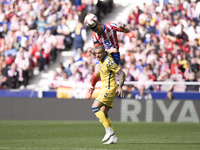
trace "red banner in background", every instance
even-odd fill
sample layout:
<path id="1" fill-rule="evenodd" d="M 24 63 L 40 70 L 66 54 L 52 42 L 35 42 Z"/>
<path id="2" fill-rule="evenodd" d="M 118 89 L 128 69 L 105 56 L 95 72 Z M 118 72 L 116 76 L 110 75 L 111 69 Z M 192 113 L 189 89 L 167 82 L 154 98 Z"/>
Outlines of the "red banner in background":
<path id="1" fill-rule="evenodd" d="M 57 88 L 57 98 L 68 98 L 85 99 L 86 97 L 86 93 L 89 87 L 90 83 L 86 82 L 88 83 L 82 82 L 75 82 L 63 81 L 61 85 Z M 101 88 L 100 89 L 101 83 L 102 82 L 98 82 L 93 93 L 92 98 L 96 98 L 100 92 Z"/>

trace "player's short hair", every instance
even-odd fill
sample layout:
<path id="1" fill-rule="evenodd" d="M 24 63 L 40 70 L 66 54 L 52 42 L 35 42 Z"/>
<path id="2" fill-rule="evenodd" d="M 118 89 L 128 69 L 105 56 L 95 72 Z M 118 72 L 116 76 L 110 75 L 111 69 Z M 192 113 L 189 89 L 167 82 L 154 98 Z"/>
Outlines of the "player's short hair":
<path id="1" fill-rule="evenodd" d="M 105 50 L 105 47 L 103 45 L 99 45 L 94 48 L 96 49 L 101 49 Z"/>

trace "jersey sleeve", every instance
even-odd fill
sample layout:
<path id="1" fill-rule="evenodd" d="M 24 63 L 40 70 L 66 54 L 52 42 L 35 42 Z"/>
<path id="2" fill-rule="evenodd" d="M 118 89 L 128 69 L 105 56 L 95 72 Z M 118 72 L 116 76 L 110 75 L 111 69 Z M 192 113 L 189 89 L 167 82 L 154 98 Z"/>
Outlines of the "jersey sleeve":
<path id="1" fill-rule="evenodd" d="M 112 58 L 110 58 L 107 60 L 107 64 L 106 64 L 108 69 L 116 73 L 120 70 L 120 68 L 115 62 Z"/>
<path id="2" fill-rule="evenodd" d="M 123 32 L 123 30 L 119 28 L 117 24 L 115 23 L 110 22 L 109 24 L 112 28 L 112 29 L 116 31 Z"/>
<path id="3" fill-rule="evenodd" d="M 94 45 L 94 47 L 96 47 L 100 45 L 100 44 L 95 35 L 95 33 L 92 34 L 92 38 Z"/>

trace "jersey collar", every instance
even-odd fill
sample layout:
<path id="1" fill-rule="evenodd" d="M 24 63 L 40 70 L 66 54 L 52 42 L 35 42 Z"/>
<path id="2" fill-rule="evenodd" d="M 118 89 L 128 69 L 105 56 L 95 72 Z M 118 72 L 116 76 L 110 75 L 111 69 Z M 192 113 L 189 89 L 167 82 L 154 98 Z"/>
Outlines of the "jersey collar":
<path id="1" fill-rule="evenodd" d="M 104 27 L 104 31 L 102 32 L 105 32 L 106 28 L 107 27 L 103 24 L 102 24 Z"/>

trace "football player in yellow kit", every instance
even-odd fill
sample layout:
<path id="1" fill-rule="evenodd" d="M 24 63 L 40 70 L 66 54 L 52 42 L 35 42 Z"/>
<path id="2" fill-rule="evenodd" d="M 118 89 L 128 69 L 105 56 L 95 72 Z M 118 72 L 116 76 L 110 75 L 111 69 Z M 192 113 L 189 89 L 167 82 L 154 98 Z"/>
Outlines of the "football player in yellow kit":
<path id="1" fill-rule="evenodd" d="M 121 97 L 122 99 L 124 96 L 124 94 L 122 90 L 122 87 L 124 83 L 125 79 L 125 74 L 115 62 L 111 54 L 105 50 L 105 46 L 100 45 L 95 48 L 95 54 L 98 60 L 100 73 L 101 81 L 102 79 L 101 91 L 97 98 L 94 101 L 92 107 L 92 111 L 103 125 L 106 131 L 106 133 L 102 141 L 106 143 L 103 144 L 114 144 L 118 143 L 118 141 L 117 137 L 114 132 L 111 120 L 108 116 L 108 113 L 109 109 L 113 107 L 113 100 L 117 95 Z M 116 76 L 117 73 L 119 77 L 119 85 L 117 85 Z"/>

